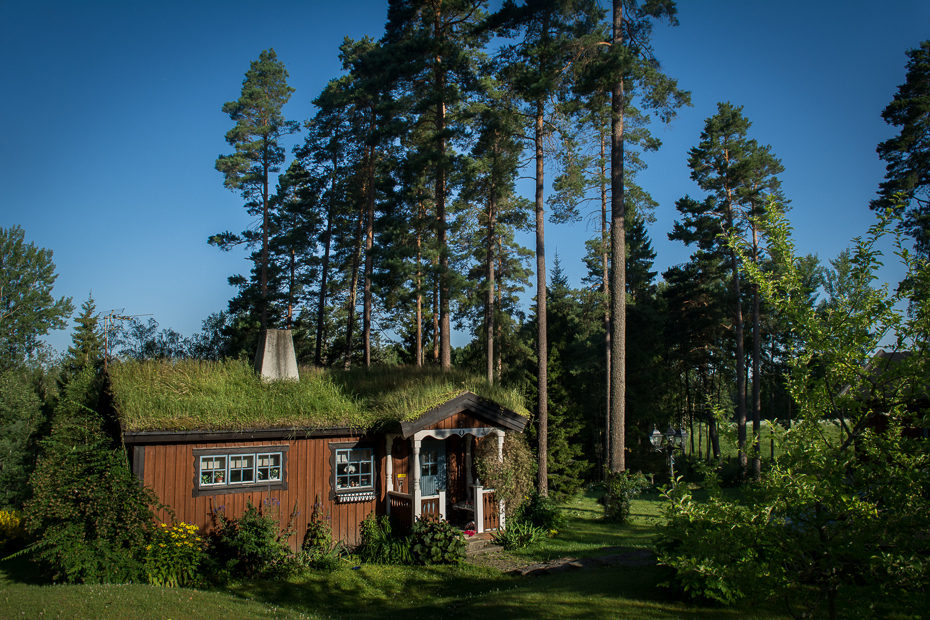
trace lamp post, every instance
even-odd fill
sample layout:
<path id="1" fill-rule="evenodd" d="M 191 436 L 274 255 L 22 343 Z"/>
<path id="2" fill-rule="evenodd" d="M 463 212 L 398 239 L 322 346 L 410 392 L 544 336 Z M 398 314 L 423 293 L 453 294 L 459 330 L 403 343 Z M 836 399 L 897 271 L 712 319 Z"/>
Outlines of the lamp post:
<path id="1" fill-rule="evenodd" d="M 671 480 L 673 484 L 675 480 L 674 471 L 674 454 L 676 449 L 684 449 L 689 435 L 686 429 L 674 429 L 670 427 L 663 434 L 656 429 L 654 429 L 650 436 L 650 441 L 656 451 L 665 450 L 668 455 Z"/>

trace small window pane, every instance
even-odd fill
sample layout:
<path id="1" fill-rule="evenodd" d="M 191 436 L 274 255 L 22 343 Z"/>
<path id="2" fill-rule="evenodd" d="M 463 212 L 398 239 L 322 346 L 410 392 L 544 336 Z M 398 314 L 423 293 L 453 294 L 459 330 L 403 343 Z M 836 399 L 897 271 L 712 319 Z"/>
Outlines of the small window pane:
<path id="1" fill-rule="evenodd" d="M 201 457 L 200 462 L 200 483 L 203 485 L 212 485 L 225 484 L 226 480 L 226 456 L 220 456 L 218 457 Z"/>
<path id="2" fill-rule="evenodd" d="M 257 479 L 260 481 L 276 481 L 281 480 L 281 454 L 259 454 L 257 457 Z"/>
<path id="3" fill-rule="evenodd" d="M 255 481 L 254 462 L 255 458 L 254 455 L 234 455 L 230 457 L 230 466 L 229 471 L 230 483 L 249 483 Z"/>

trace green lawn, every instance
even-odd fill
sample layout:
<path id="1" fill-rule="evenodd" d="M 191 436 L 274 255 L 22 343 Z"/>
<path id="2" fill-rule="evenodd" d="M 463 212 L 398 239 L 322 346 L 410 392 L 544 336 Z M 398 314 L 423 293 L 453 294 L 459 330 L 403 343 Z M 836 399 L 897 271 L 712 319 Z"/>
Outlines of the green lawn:
<path id="1" fill-rule="evenodd" d="M 629 618 L 635 620 L 674 618 L 743 618 L 778 619 L 790 617 L 767 608 L 728 609 L 677 600 L 657 585 L 662 579 L 661 568 L 604 567 L 541 577 L 514 577 L 490 568 L 467 565 L 456 567 L 387 567 L 347 563 L 333 573 L 308 573 L 288 580 L 245 582 L 205 591 L 133 585 L 93 586 L 44 586 L 28 560 L 18 559 L 0 563 L 0 618 L 99 618 L 105 620 L 166 620 L 278 618 L 476 618 Z M 599 520 L 601 510 L 592 491 L 565 504 L 568 521 L 558 536 L 535 548 L 515 554 L 526 560 L 542 560 L 568 556 L 579 557 L 601 554 L 603 547 L 624 546 L 648 547 L 661 518 L 659 494 L 644 495 L 634 503 L 632 524 L 621 528 Z"/>
<path id="2" fill-rule="evenodd" d="M 0 619 L 89 618 L 105 620 L 174 620 L 305 619 L 456 618 L 482 620 L 505 618 L 509 620 L 548 618 L 620 618 L 634 620 L 670 619 L 674 618 L 787 620 L 792 616 L 778 603 L 727 608 L 680 599 L 659 585 L 664 579 L 662 567 L 600 567 L 539 577 L 510 576 L 492 568 L 471 565 L 435 567 L 390 567 L 345 563 L 333 573 L 310 572 L 285 580 L 242 582 L 204 590 L 162 588 L 143 585 L 79 586 L 46 585 L 28 560 L 19 558 L 0 563 Z M 564 504 L 568 522 L 557 536 L 534 548 L 513 553 L 520 561 L 540 561 L 562 557 L 582 557 L 608 553 L 603 548 L 620 546 L 649 547 L 662 518 L 660 494 L 644 494 L 633 503 L 631 524 L 621 527 L 603 522 L 596 492 L 590 491 Z M 880 593 L 859 589 L 844 596 L 841 617 L 853 615 L 898 619 L 914 618 L 897 611 L 901 601 L 887 600 Z M 917 609 L 929 601 L 913 601 L 904 608 Z"/>

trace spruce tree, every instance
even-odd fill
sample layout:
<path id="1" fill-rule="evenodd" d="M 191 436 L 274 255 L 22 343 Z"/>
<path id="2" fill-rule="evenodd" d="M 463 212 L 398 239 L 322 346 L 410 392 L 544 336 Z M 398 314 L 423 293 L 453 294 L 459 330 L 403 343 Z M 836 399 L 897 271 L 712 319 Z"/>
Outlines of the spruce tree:
<path id="1" fill-rule="evenodd" d="M 98 326 L 98 318 L 95 312 L 95 304 L 91 293 L 82 305 L 80 315 L 75 319 L 76 325 L 72 338 L 72 343 L 67 350 L 63 365 L 63 371 L 66 377 L 79 373 L 82 369 L 88 366 L 95 368 L 101 367 L 103 363 L 103 344 Z"/>

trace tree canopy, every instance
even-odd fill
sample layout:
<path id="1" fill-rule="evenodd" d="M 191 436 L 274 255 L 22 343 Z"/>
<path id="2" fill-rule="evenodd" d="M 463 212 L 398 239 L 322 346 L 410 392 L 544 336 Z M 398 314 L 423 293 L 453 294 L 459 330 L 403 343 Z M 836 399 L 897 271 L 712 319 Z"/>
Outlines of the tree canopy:
<path id="1" fill-rule="evenodd" d="M 34 243 L 26 243 L 24 230 L 17 225 L 10 228 L 0 228 L 0 370 L 12 368 L 33 358 L 44 347 L 40 338 L 52 330 L 66 328 L 66 321 L 75 308 L 70 297 L 62 297 L 56 300 L 52 294 L 52 289 L 57 278 L 51 250 L 37 247 Z"/>

